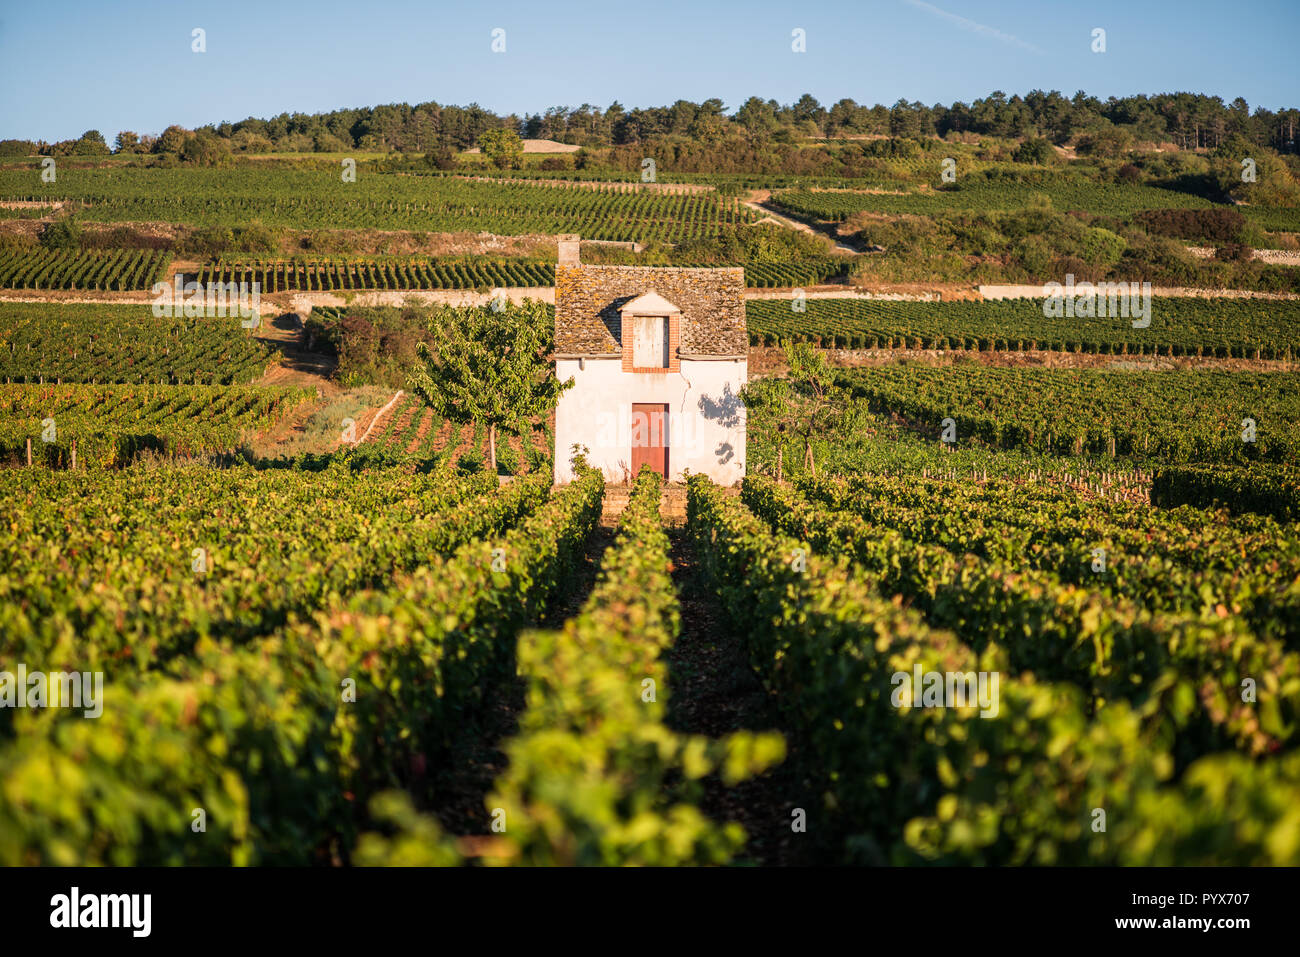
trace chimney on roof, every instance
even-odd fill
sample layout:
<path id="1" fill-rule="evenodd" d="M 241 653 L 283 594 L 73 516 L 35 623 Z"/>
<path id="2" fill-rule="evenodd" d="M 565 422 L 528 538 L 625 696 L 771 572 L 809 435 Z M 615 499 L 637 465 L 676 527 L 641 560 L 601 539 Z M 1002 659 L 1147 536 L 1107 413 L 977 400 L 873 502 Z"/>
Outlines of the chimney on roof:
<path id="1" fill-rule="evenodd" d="M 558 238 L 558 255 L 557 262 L 561 265 L 577 265 L 580 261 L 580 240 L 578 234 L 560 234 Z"/>

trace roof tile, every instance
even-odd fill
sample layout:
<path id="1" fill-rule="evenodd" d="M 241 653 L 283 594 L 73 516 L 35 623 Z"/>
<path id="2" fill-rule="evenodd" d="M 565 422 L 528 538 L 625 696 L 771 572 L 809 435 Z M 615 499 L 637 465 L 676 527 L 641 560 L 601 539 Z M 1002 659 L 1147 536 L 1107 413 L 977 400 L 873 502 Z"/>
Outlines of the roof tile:
<path id="1" fill-rule="evenodd" d="M 556 268 L 555 294 L 556 352 L 560 354 L 621 355 L 621 330 L 620 307 L 651 291 L 682 309 L 681 352 L 709 355 L 742 355 L 748 350 L 748 336 L 745 321 L 744 277 L 743 268 L 693 268 L 559 264 Z"/>

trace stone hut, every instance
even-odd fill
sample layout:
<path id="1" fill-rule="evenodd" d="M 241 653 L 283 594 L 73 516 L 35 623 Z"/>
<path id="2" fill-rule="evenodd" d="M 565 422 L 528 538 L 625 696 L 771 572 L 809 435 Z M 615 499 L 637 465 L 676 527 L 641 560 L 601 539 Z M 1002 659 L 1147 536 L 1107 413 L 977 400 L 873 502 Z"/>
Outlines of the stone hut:
<path id="1" fill-rule="evenodd" d="M 555 480 L 560 482 L 572 480 L 572 446 L 586 447 L 588 464 L 601 468 L 610 482 L 634 476 L 646 461 L 669 481 L 681 481 L 684 471 L 702 473 L 723 484 L 737 483 L 745 473 L 745 411 L 738 394 L 747 380 L 748 337 L 745 319 L 744 274 L 741 268 L 674 268 L 585 265 L 580 262 L 578 236 L 561 237 L 555 284 L 555 337 L 557 376 L 576 383 L 562 395 L 556 414 Z"/>

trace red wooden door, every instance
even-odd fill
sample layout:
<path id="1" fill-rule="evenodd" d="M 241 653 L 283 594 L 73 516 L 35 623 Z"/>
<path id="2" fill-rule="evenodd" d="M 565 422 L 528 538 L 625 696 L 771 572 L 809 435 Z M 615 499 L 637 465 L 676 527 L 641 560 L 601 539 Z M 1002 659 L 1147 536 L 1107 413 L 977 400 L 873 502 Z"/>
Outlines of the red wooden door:
<path id="1" fill-rule="evenodd" d="M 631 471 L 633 478 L 638 474 L 643 463 L 647 463 L 666 480 L 668 463 L 667 440 L 668 404 L 655 404 L 633 403 L 632 408 L 632 430 Z"/>

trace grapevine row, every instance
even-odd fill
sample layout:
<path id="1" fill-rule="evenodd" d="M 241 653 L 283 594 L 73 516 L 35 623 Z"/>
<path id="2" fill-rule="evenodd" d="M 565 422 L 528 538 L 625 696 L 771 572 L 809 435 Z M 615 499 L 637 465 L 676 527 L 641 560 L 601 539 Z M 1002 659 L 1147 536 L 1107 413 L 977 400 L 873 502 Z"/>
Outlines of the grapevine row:
<path id="1" fill-rule="evenodd" d="M 542 609 L 600 514 L 600 476 L 589 476 L 563 490 L 505 538 L 476 541 L 382 591 L 330 599 L 319 612 L 245 648 L 211 642 L 166 672 L 115 673 L 105 689 L 104 714 L 96 721 L 79 720 L 60 708 L 19 713 L 14 740 L 0 744 L 0 864 L 307 864 L 349 857 L 368 812 L 404 781 L 414 760 L 444 754 L 466 715 L 478 707 L 484 683 L 504 675 L 514 634 Z M 194 808 L 204 812 L 205 829 L 191 828 Z"/>
<path id="2" fill-rule="evenodd" d="M 950 367 L 893 366 L 843 372 L 836 379 L 854 397 L 865 400 L 869 411 L 895 415 L 936 439 L 942 438 L 944 419 L 953 420 L 957 445 L 974 441 L 996 448 L 1016 448 L 1058 454 L 1157 457 L 1172 463 L 1207 460 L 1300 462 L 1300 438 L 1293 425 L 1300 417 L 1300 377 L 1294 374 L 1203 371 L 1149 371 L 1140 374 L 1120 371 L 992 368 L 963 364 Z"/>
<path id="3" fill-rule="evenodd" d="M 532 287 L 554 286 L 554 264 L 509 260 L 441 260 L 425 258 L 393 259 L 255 260 L 220 261 L 202 266 L 197 276 L 199 283 L 260 283 L 260 292 L 368 290 L 418 290 Z M 747 286 L 761 288 L 812 286 L 843 277 L 845 269 L 844 261 L 826 258 L 791 262 L 755 262 L 744 266 Z"/>
<path id="4" fill-rule="evenodd" d="M 1178 613 L 1151 612 L 1125 598 L 1110 597 L 1104 590 L 1105 573 L 1096 573 L 1097 588 L 1068 584 L 1050 570 L 1028 570 L 1013 562 L 987 561 L 909 539 L 906 534 L 866 522 L 860 516 L 812 504 L 768 479 L 750 476 L 746 479 L 743 498 L 748 507 L 780 533 L 803 536 L 819 554 L 850 557 L 858 569 L 873 579 L 881 596 L 900 595 L 923 612 L 929 626 L 950 629 L 977 653 L 993 644 L 1007 652 L 1012 669 L 1055 681 L 1068 681 L 1085 690 L 1093 701 L 1127 700 L 1138 706 L 1159 698 L 1166 688 L 1160 683 L 1169 669 L 1192 680 L 1205 726 L 1216 729 L 1197 738 L 1185 734 L 1182 746 L 1201 755 L 1229 743 L 1255 755 L 1288 745 L 1300 719 L 1300 655 L 1287 652 L 1278 641 L 1254 636 L 1241 618 L 1221 616 L 1209 610 Z M 1266 703 L 1258 709 L 1240 700 L 1241 681 L 1255 680 Z"/>
<path id="5" fill-rule="evenodd" d="M 1089 501 L 1072 494 L 993 483 L 982 487 L 960 482 L 861 476 L 844 483 L 831 481 L 804 484 L 807 494 L 822 507 L 853 514 L 881 532 L 888 528 L 920 544 L 941 546 L 960 558 L 968 554 L 1026 571 L 1047 571 L 1067 585 L 1104 590 L 1107 595 L 1128 600 L 1154 613 L 1196 613 L 1206 609 L 1241 615 L 1258 638 L 1278 641 L 1292 651 L 1300 651 L 1300 552 L 1288 528 L 1261 516 L 1245 515 L 1226 522 L 1216 513 L 1184 508 L 1174 512 L 1129 504 Z"/>
<path id="6" fill-rule="evenodd" d="M 0 289 L 92 290 L 106 291 L 148 290 L 157 282 L 167 278 L 171 258 L 169 253 L 157 251 L 119 250 L 103 252 L 57 251 L 12 247 L 0 250 Z"/>
<path id="7" fill-rule="evenodd" d="M 1150 721 L 1120 700 L 1090 714 L 1077 687 L 1008 675 L 1002 651 L 991 648 L 979 657 L 947 632 L 928 628 L 916 613 L 885 599 L 852 573 L 813 554 L 804 541 L 773 535 L 748 509 L 702 478 L 690 480 L 687 524 L 704 569 L 732 624 L 748 643 L 755 668 L 780 703 L 786 722 L 828 798 L 824 826 L 839 837 L 844 860 L 861 863 L 1100 864 L 1296 863 L 1297 847 L 1277 842 L 1292 802 L 1300 798 L 1300 761 L 1293 752 L 1270 761 L 1263 772 L 1245 755 L 1217 754 L 1197 759 L 1176 778 L 1165 722 Z M 1000 674 L 997 714 L 988 714 L 975 703 L 931 708 L 897 679 L 920 672 Z M 1170 673 L 1175 698 L 1195 694 L 1188 681 Z M 1091 828 L 1097 807 L 1106 810 L 1106 830 Z M 1207 819 L 1218 823 L 1211 837 L 1202 828 Z"/>
<path id="8" fill-rule="evenodd" d="M 1055 318 L 1044 316 L 1042 299 L 941 302 L 890 301 L 853 299 L 761 300 L 747 302 L 747 323 L 751 345 L 809 342 L 824 347 L 882 349 L 895 348 L 988 351 L 1043 350 L 1121 355 L 1207 356 L 1288 359 L 1300 354 L 1300 301 L 1216 300 L 1188 297 L 1157 297 L 1152 300 L 1148 326 L 1135 328 L 1131 316 Z"/>
<path id="9" fill-rule="evenodd" d="M 482 287 L 548 287 L 554 285 L 554 266 L 550 264 L 507 260 L 441 261 L 425 258 L 388 260 L 246 261 L 227 262 L 219 261 L 202 267 L 197 278 L 200 283 L 258 283 L 263 294 L 290 291 L 327 291 L 361 289 L 394 290 L 472 289 Z"/>
<path id="10" fill-rule="evenodd" d="M 142 667 L 184 655 L 205 637 L 239 641 L 267 632 L 335 595 L 378 585 L 472 539 L 511 527 L 546 497 L 541 481 L 517 481 L 498 493 L 495 482 L 445 475 L 408 475 L 394 471 L 305 473 L 242 467 L 228 470 L 134 469 L 102 475 L 11 471 L 0 474 L 8 498 L 23 502 L 24 518 L 0 533 L 0 554 L 15 577 L 4 586 L 0 606 L 7 617 L 4 653 L 48 662 L 57 648 L 84 663 L 117 662 L 127 653 Z M 49 568 L 48 551 L 52 544 L 66 556 L 58 567 Z M 60 648 L 65 628 L 78 637 L 76 647 Z M 87 580 L 97 582 L 93 601 L 80 594 Z M 132 612 L 146 601 L 157 606 L 148 616 Z"/>
<path id="11" fill-rule="evenodd" d="M 57 183 L 38 184 L 31 170 L 0 171 L 0 198 L 74 201 L 83 219 L 94 221 L 163 221 L 197 225 L 245 226 L 250 222 L 295 228 L 336 228 L 345 221 L 350 228 L 488 232 L 506 235 L 575 233 L 593 239 L 676 242 L 694 238 L 720 235 L 754 220 L 754 212 L 737 201 L 705 192 L 686 195 L 625 191 L 620 183 L 598 187 L 541 185 L 512 181 L 483 182 L 443 177 L 390 175 L 361 170 L 354 182 L 344 181 L 339 169 L 242 168 L 236 170 L 78 169 L 60 173 Z"/>
<path id="12" fill-rule="evenodd" d="M 234 451 L 250 437 L 267 429 L 311 397 L 305 389 L 264 386 L 142 385 L 0 385 L 0 463 L 17 464 L 24 462 L 29 441 L 33 451 L 33 461 L 60 468 L 69 466 L 75 441 L 79 466 L 122 466 L 144 453 L 175 458 Z"/>
<path id="13" fill-rule="evenodd" d="M 247 383 L 261 376 L 268 364 L 271 352 L 242 327 L 238 315 L 226 318 L 155 318 L 147 307 L 106 305 L 0 303 L 0 380 L 9 383 L 159 383 L 224 384 Z"/>
<path id="14" fill-rule="evenodd" d="M 1247 467 L 1229 468 L 1210 466 L 1185 466 L 1160 468 L 1155 474 L 1151 491 L 1152 504 L 1170 508 L 1189 504 L 1199 508 L 1225 508 L 1232 512 L 1252 512 L 1271 516 L 1282 522 L 1300 521 L 1300 473 L 1292 466 L 1255 464 Z"/>
<path id="15" fill-rule="evenodd" d="M 732 784 L 782 759 L 785 744 L 778 736 L 741 733 L 720 741 L 674 733 L 665 726 L 667 670 L 661 656 L 679 635 L 679 602 L 669 573 L 668 540 L 659 517 L 661 478 L 643 467 L 622 514 L 617 539 L 604 556 L 599 580 L 581 611 L 559 631 L 526 632 L 518 645 L 519 671 L 528 679 L 528 706 L 520 720 L 520 733 L 504 746 L 510 762 L 488 803 L 504 811 L 506 828 L 491 862 L 532 865 L 658 866 L 725 863 L 745 839 L 738 825 L 715 825 L 698 810 L 699 778 L 718 771 Z M 688 788 L 669 786 L 680 775 Z"/>

